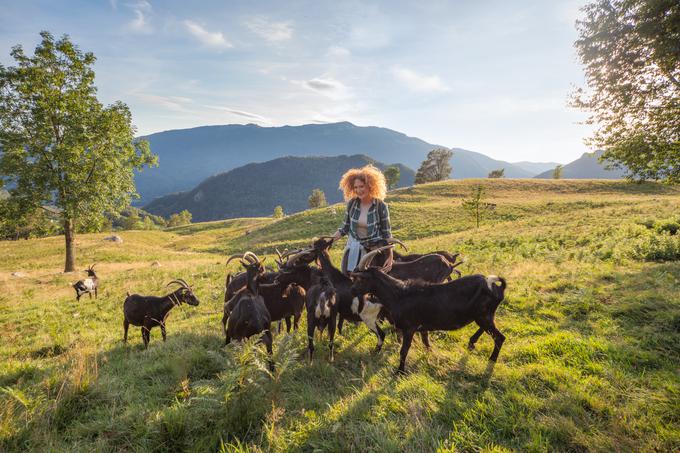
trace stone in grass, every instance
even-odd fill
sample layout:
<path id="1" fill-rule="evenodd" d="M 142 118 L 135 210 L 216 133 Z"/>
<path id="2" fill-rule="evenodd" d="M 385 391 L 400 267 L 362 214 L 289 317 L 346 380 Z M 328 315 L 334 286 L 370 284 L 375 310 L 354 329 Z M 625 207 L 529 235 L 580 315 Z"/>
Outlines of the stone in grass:
<path id="1" fill-rule="evenodd" d="M 103 239 L 106 241 L 108 241 L 116 243 L 123 243 L 123 239 L 120 236 L 116 235 L 111 235 L 113 236 L 108 236 Z"/>
<path id="2" fill-rule="evenodd" d="M 162 266 L 160 262 L 159 261 L 155 261 L 150 265 L 153 267 L 160 267 Z"/>
<path id="3" fill-rule="evenodd" d="M 11 276 L 18 278 L 23 278 L 27 276 L 27 274 L 23 272 L 17 271 L 12 273 Z"/>

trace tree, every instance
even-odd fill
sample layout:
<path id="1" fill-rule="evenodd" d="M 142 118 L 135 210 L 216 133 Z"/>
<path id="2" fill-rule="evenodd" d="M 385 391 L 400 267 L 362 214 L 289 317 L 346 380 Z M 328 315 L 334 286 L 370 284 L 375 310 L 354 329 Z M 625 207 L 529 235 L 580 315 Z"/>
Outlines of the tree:
<path id="1" fill-rule="evenodd" d="M 284 212 L 282 206 L 279 205 L 275 207 L 273 213 L 273 218 L 275 219 L 279 219 L 284 217 Z"/>
<path id="2" fill-rule="evenodd" d="M 464 199 L 462 202 L 463 209 L 472 215 L 476 221 L 476 227 L 479 228 L 481 220 L 487 210 L 495 206 L 487 203 L 482 200 L 485 198 L 485 190 L 482 185 L 478 185 L 473 188 L 470 198 Z"/>
<path id="3" fill-rule="evenodd" d="M 192 214 L 188 210 L 184 210 L 179 213 L 172 214 L 167 222 L 169 227 L 181 226 L 191 224 L 192 218 Z"/>
<path id="4" fill-rule="evenodd" d="M 415 184 L 420 184 L 429 182 L 440 181 L 448 178 L 452 169 L 449 161 L 453 155 L 452 151 L 445 148 L 438 148 L 429 152 L 426 159 L 422 163 L 415 176 Z"/>
<path id="5" fill-rule="evenodd" d="M 388 191 L 394 189 L 399 182 L 400 178 L 400 170 L 398 166 L 394 165 L 386 168 L 384 172 L 383 172 L 387 182 Z"/>
<path id="6" fill-rule="evenodd" d="M 101 217 L 105 211 L 117 210 L 129 204 L 131 196 L 136 196 L 132 170 L 156 163 L 156 158 L 150 151 L 148 142 L 135 140 L 130 111 L 121 101 L 105 107 L 97 100 L 93 66 L 96 57 L 91 53 L 84 53 L 65 36 L 56 41 L 49 32 L 41 32 L 42 41 L 36 48 L 33 56 L 26 56 L 21 46 L 15 46 L 10 53 L 18 65 L 14 67 L 0 67 L 0 145 L 3 151 L 0 161 L 0 178 L 13 183 L 10 201 L 18 207 L 18 215 L 25 215 L 40 206 L 53 205 L 59 208 L 65 239 L 65 272 L 74 271 L 76 261 L 74 240 L 77 224 Z"/>
<path id="7" fill-rule="evenodd" d="M 491 171 L 488 175 L 488 178 L 503 178 L 504 176 L 504 168 L 500 169 Z"/>
<path id="8" fill-rule="evenodd" d="M 563 166 L 561 165 L 557 165 L 554 169 L 552 174 L 552 178 L 555 179 L 560 179 L 562 178 L 563 170 Z"/>
<path id="9" fill-rule="evenodd" d="M 584 18 L 576 23 L 579 37 L 575 44 L 579 58 L 584 66 L 589 91 L 579 88 L 572 95 L 572 105 L 590 112 L 588 124 L 596 124 L 600 127 L 588 141 L 588 145 L 605 150 L 600 161 L 610 160 L 614 167 L 626 168 L 630 179 L 658 179 L 673 183 L 680 183 L 680 45 L 680 10 L 677 0 L 596 0 L 582 8 Z"/>
<path id="10" fill-rule="evenodd" d="M 312 192 L 308 199 L 308 203 L 310 208 L 314 208 L 323 207 L 327 205 L 327 203 L 324 192 L 321 189 L 315 188 Z"/>

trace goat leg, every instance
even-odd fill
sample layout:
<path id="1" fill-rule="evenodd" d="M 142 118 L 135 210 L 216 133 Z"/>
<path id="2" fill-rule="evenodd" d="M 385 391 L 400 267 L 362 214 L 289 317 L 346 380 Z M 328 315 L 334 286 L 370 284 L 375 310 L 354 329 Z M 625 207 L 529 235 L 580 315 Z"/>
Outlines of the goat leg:
<path id="1" fill-rule="evenodd" d="M 328 323 L 329 343 L 329 354 L 330 354 L 329 358 L 330 362 L 334 362 L 334 338 L 336 326 L 335 321 L 336 323 L 336 315 L 331 315 L 329 325 Z"/>
<path id="2" fill-rule="evenodd" d="M 400 362 L 399 367 L 397 371 L 398 374 L 405 374 L 405 366 L 407 355 L 408 354 L 415 331 L 415 328 L 402 329 L 403 335 L 402 344 L 400 352 Z"/>
<path id="3" fill-rule="evenodd" d="M 315 324 L 315 320 L 313 316 L 308 315 L 307 322 L 307 326 L 308 348 L 309 360 L 310 364 L 312 363 L 314 348 L 314 336 L 316 327 Z"/>
<path id="4" fill-rule="evenodd" d="M 273 342 L 272 334 L 270 328 L 264 332 L 262 339 L 263 338 L 269 358 L 269 369 L 272 373 L 275 369 L 273 358 L 273 350 L 272 346 Z"/>
<path id="5" fill-rule="evenodd" d="M 483 327 L 479 327 L 479 329 L 471 336 L 469 340 L 468 349 L 471 351 L 475 349 L 475 344 L 484 331 Z"/>
<path id="6" fill-rule="evenodd" d="M 494 340 L 495 345 L 492 353 L 489 359 L 490 360 L 495 362 L 497 359 L 501 348 L 505 340 L 505 336 L 499 331 L 493 323 L 492 323 L 488 331 Z"/>
<path id="7" fill-rule="evenodd" d="M 166 330 L 164 322 L 163 321 L 160 325 L 161 332 L 162 334 L 162 338 L 165 343 L 166 339 Z"/>
<path id="8" fill-rule="evenodd" d="M 127 343 L 128 334 L 129 324 L 130 324 L 126 317 L 124 320 L 124 337 L 123 342 L 126 343 Z"/>
<path id="9" fill-rule="evenodd" d="M 291 327 L 291 317 L 289 316 L 285 318 L 286 330 L 287 333 L 290 333 Z"/>
<path id="10" fill-rule="evenodd" d="M 428 331 L 421 331 L 420 333 L 422 341 L 427 350 L 430 350 L 431 348 L 429 341 Z"/>

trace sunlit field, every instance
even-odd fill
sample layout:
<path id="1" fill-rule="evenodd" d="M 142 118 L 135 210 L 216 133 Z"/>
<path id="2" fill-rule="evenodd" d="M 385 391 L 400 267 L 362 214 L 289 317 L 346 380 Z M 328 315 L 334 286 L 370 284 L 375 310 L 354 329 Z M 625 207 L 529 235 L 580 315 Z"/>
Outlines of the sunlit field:
<path id="1" fill-rule="evenodd" d="M 316 338 L 315 362 L 306 360 L 306 323 L 295 333 L 274 335 L 275 373 L 269 373 L 263 347 L 254 341 L 224 346 L 221 324 L 225 273 L 238 271 L 238 260 L 225 267 L 228 255 L 249 250 L 271 258 L 274 250 L 308 245 L 314 236 L 330 234 L 343 222 L 344 205 L 307 211 L 278 220 L 268 218 L 240 219 L 197 224 L 161 231 L 122 231 L 123 244 L 103 241 L 108 234 L 79 235 L 76 240 L 79 269 L 96 262 L 101 284 L 98 300 L 84 296 L 78 303 L 70 285 L 86 273 L 63 274 L 63 237 L 0 243 L 0 450 L 5 451 L 497 451 L 680 451 L 680 188 L 602 180 L 451 180 L 395 191 L 388 197 L 394 233 L 415 252 L 444 249 L 463 254 L 462 273 L 498 274 L 508 279 L 506 298 L 497 311 L 497 325 L 507 338 L 495 367 L 487 361 L 494 342 L 485 334 L 472 353 L 465 347 L 476 326 L 431 334 L 432 350 L 428 352 L 417 337 L 412 346 L 405 376 L 395 375 L 400 345 L 391 327 L 382 353 L 374 354 L 375 338 L 364 325 L 348 325 L 336 339 L 336 362 L 328 362 L 327 337 Z M 201 302 L 198 307 L 182 306 L 171 311 L 164 344 L 158 329 L 152 330 L 150 347 L 144 350 L 139 329 L 131 327 L 128 345 L 123 344 L 122 304 L 127 292 L 160 295 L 169 291 L 165 284 L 176 277 L 190 282 Z M 460 204 L 481 183 L 494 210 L 488 210 L 479 228 Z M 332 248 L 334 263 L 339 264 L 340 246 Z"/>

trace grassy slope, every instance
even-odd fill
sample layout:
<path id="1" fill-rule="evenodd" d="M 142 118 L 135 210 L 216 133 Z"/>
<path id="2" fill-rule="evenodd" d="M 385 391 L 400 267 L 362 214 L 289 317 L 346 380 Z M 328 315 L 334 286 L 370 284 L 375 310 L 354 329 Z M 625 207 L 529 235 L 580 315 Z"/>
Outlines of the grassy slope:
<path id="1" fill-rule="evenodd" d="M 680 190 L 658 185 L 633 185 L 608 181 L 466 180 L 433 184 L 394 192 L 389 199 L 394 233 L 417 251 L 445 248 L 465 254 L 464 272 L 496 273 L 508 278 L 507 298 L 498 310 L 497 325 L 508 337 L 495 368 L 487 364 L 493 342 L 483 335 L 475 353 L 464 349 L 473 326 L 454 332 L 433 334 L 433 351 L 428 354 L 416 339 L 409 355 L 409 376 L 395 378 L 399 344 L 391 334 L 380 356 L 370 353 L 376 341 L 364 326 L 350 327 L 337 340 L 336 363 L 328 364 L 325 338 L 318 344 L 316 361 L 310 366 L 302 357 L 304 334 L 276 336 L 277 373 L 267 378 L 261 348 L 251 343 L 223 348 L 220 324 L 225 255 L 249 248 L 260 254 L 308 243 L 314 235 L 331 233 L 342 221 L 342 207 L 313 210 L 275 222 L 270 219 L 244 219 L 198 224 L 162 232 L 123 232 L 124 244 L 105 243 L 101 234 L 79 236 L 78 260 L 83 265 L 97 260 L 103 287 L 98 300 L 75 302 L 70 284 L 82 275 L 62 275 L 62 238 L 0 243 L 0 389 L 0 450 L 165 451 L 177 450 L 346 451 L 513 451 L 670 451 L 680 449 L 680 240 L 641 225 L 679 222 Z M 122 346 L 122 302 L 125 292 L 162 293 L 164 283 L 177 276 L 187 279 L 195 288 L 202 305 L 175 309 L 168 324 L 168 342 L 164 344 L 154 329 L 150 348 L 143 351 L 138 330 L 131 330 L 131 344 Z M 496 209 L 477 231 L 459 204 L 477 182 L 483 182 Z M 675 261 L 646 261 L 658 256 L 675 257 Z M 27 273 L 25 278 L 10 277 L 15 270 Z"/>

